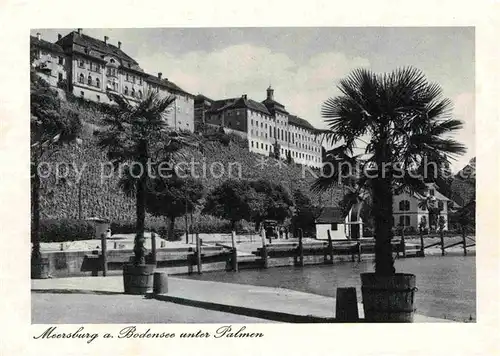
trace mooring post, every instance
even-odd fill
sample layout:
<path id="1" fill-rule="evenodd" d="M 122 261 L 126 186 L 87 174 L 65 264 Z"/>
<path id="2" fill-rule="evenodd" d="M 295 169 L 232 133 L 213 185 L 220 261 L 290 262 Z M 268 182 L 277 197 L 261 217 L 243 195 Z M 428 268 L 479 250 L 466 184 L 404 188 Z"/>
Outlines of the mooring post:
<path id="1" fill-rule="evenodd" d="M 336 297 L 336 307 L 335 320 L 342 322 L 353 322 L 358 321 L 359 317 L 358 304 L 357 305 L 356 287 L 349 287 L 347 288 L 337 288 Z"/>
<path id="2" fill-rule="evenodd" d="M 465 228 L 462 228 L 462 240 L 463 246 L 464 256 L 467 256 L 467 252 L 466 239 L 466 233 Z"/>
<path id="3" fill-rule="evenodd" d="M 333 243 L 331 237 L 330 230 L 327 230 L 328 242 L 328 250 L 330 258 L 330 259 L 329 263 L 333 263 L 334 253 L 333 247 Z"/>
<path id="4" fill-rule="evenodd" d="M 101 236 L 101 249 L 102 259 L 103 267 L 102 265 L 103 271 L 103 276 L 106 276 L 107 274 L 107 242 L 105 233 L 102 233 Z"/>
<path id="5" fill-rule="evenodd" d="M 400 248 L 402 253 L 402 257 L 405 258 L 406 258 L 406 250 L 405 235 L 405 231 L 403 227 L 401 235 L 401 240 L 400 244 L 401 244 Z"/>
<path id="6" fill-rule="evenodd" d="M 198 274 L 201 274 L 202 272 L 201 249 L 202 241 L 199 237 L 199 235 L 200 234 L 196 233 L 196 259 Z"/>
<path id="7" fill-rule="evenodd" d="M 233 271 L 238 271 L 238 268 L 237 251 L 235 239 L 236 237 L 236 233 L 234 230 L 231 232 L 232 248 L 232 267 Z"/>
<path id="8" fill-rule="evenodd" d="M 299 239 L 298 250 L 299 258 L 298 265 L 300 266 L 304 266 L 304 260 L 303 241 L 303 229 L 301 228 L 299 228 Z"/>
<path id="9" fill-rule="evenodd" d="M 425 255 L 424 246 L 423 231 L 424 230 L 420 229 L 420 251 L 421 257 L 424 257 Z"/>
<path id="10" fill-rule="evenodd" d="M 157 259 L 156 240 L 156 235 L 154 229 L 151 233 L 151 264 L 157 265 Z"/>
<path id="11" fill-rule="evenodd" d="M 361 262 L 361 241 L 358 241 L 357 244 L 357 250 L 358 258 L 358 262 Z"/>
<path id="12" fill-rule="evenodd" d="M 165 272 L 154 272 L 153 285 L 153 293 L 156 294 L 164 294 L 168 292 L 168 274 Z"/>
<path id="13" fill-rule="evenodd" d="M 263 260 L 263 268 L 268 268 L 268 257 L 266 243 L 265 231 L 263 228 L 261 231 L 262 247 L 262 251 L 261 256 Z"/>
<path id="14" fill-rule="evenodd" d="M 444 256 L 445 256 L 444 238 L 444 234 L 443 229 L 440 229 L 440 237 L 441 251 L 441 255 Z"/>

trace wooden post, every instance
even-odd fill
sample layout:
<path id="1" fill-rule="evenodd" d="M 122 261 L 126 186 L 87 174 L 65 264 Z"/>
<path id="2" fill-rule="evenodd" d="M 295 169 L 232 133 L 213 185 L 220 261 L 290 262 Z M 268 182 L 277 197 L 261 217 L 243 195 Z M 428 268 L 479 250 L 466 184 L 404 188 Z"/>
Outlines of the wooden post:
<path id="1" fill-rule="evenodd" d="M 342 322 L 353 322 L 358 321 L 359 317 L 358 307 L 357 300 L 356 291 L 355 287 L 349 287 L 347 288 L 337 288 L 336 297 L 336 309 L 335 320 Z"/>
<path id="2" fill-rule="evenodd" d="M 106 235 L 107 234 L 103 233 L 101 235 L 101 249 L 102 259 L 103 267 L 102 265 L 103 271 L 103 276 L 106 276 L 107 274 L 107 244 Z"/>
<path id="3" fill-rule="evenodd" d="M 333 264 L 334 252 L 333 247 L 333 243 L 331 237 L 330 230 L 327 230 L 328 242 L 328 250 L 330 258 L 330 259 L 329 263 Z"/>
<path id="4" fill-rule="evenodd" d="M 152 257 L 151 260 L 151 264 L 157 265 L 157 260 L 156 241 L 156 235 L 154 229 L 151 233 L 151 253 Z"/>
<path id="5" fill-rule="evenodd" d="M 464 256 L 467 256 L 467 252 L 466 239 L 466 232 L 464 226 L 462 229 L 462 240 L 463 246 Z"/>
<path id="6" fill-rule="evenodd" d="M 237 251 L 235 239 L 236 237 L 236 233 L 234 230 L 231 232 L 232 248 L 232 267 L 233 271 L 238 271 L 238 266 Z"/>
<path id="7" fill-rule="evenodd" d="M 404 226 L 401 231 L 401 237 L 400 248 L 402 253 L 402 257 L 405 258 L 406 258 L 406 248 L 405 239 Z"/>
<path id="8" fill-rule="evenodd" d="M 424 246 L 425 248 L 424 244 L 423 233 L 422 229 L 420 229 L 420 242 L 421 244 L 420 249 L 421 257 L 424 257 L 425 255 Z"/>
<path id="9" fill-rule="evenodd" d="M 268 268 L 268 257 L 266 243 L 265 233 L 265 229 L 262 229 L 261 231 L 262 245 L 262 252 L 263 266 L 264 268 Z"/>
<path id="10" fill-rule="evenodd" d="M 359 240 L 357 243 L 357 250 L 358 258 L 358 262 L 361 262 L 361 243 Z"/>
<path id="11" fill-rule="evenodd" d="M 117 242 L 114 242 L 114 249 L 116 250 L 118 246 Z"/>
<path id="12" fill-rule="evenodd" d="M 202 240 L 199 237 L 199 235 L 200 234 L 196 233 L 196 259 L 198 274 L 201 274 L 202 272 L 201 249 Z"/>
<path id="13" fill-rule="evenodd" d="M 304 260 L 303 241 L 303 232 L 302 228 L 299 228 L 299 236 L 298 255 L 299 259 L 298 264 L 300 266 L 304 266 Z"/>
<path id="14" fill-rule="evenodd" d="M 164 294 L 168 292 L 168 274 L 165 272 L 154 272 L 153 287 L 153 293 L 156 294 Z"/>
<path id="15" fill-rule="evenodd" d="M 165 243 L 164 240 L 161 240 L 160 247 L 163 248 L 165 247 Z"/>
<path id="16" fill-rule="evenodd" d="M 441 255 L 443 256 L 445 255 L 444 238 L 444 234 L 443 229 L 440 229 L 440 237 L 441 251 Z"/>

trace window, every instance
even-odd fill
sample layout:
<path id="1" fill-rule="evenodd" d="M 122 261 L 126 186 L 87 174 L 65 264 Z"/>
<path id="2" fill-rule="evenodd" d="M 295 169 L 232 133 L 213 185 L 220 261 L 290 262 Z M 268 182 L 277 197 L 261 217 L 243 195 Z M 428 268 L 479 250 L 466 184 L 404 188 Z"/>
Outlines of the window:
<path id="1" fill-rule="evenodd" d="M 434 189 L 430 189 L 429 192 L 430 195 L 433 196 L 435 195 L 435 193 Z"/>
<path id="2" fill-rule="evenodd" d="M 406 215 L 403 215 L 399 217 L 399 225 L 402 226 L 410 226 L 410 216 Z"/>
<path id="3" fill-rule="evenodd" d="M 124 94 L 127 95 L 128 95 L 128 86 L 125 86 L 124 89 Z"/>
<path id="4" fill-rule="evenodd" d="M 115 63 L 115 61 L 116 60 L 112 59 L 111 58 L 110 63 Z"/>
<path id="5" fill-rule="evenodd" d="M 251 146 L 253 149 L 254 145 L 254 142 L 252 140 L 251 142 Z"/>
<path id="6" fill-rule="evenodd" d="M 58 80 L 61 81 L 63 80 L 63 75 L 60 71 L 58 74 Z"/>
<path id="7" fill-rule="evenodd" d="M 132 88 L 131 94 L 134 98 L 135 96 L 135 88 Z"/>
<path id="8" fill-rule="evenodd" d="M 254 123 L 253 119 L 251 119 L 251 120 L 251 124 L 253 127 Z"/>
<path id="9" fill-rule="evenodd" d="M 99 78 L 96 78 L 96 87 L 99 88 L 100 88 L 100 82 Z"/>
<path id="10" fill-rule="evenodd" d="M 265 148 L 264 147 L 264 144 L 262 142 L 261 144 L 261 149 Z"/>
<path id="11" fill-rule="evenodd" d="M 100 97 L 98 94 L 96 97 L 98 102 L 100 102 Z"/>
<path id="12" fill-rule="evenodd" d="M 399 210 L 402 211 L 409 211 L 410 209 L 410 202 L 407 200 L 403 200 L 399 202 Z"/>
<path id="13" fill-rule="evenodd" d="M 89 74 L 87 84 L 90 85 L 92 85 L 92 78 Z"/>
<path id="14" fill-rule="evenodd" d="M 263 124 L 262 121 L 260 127 L 263 128 Z"/>
<path id="15" fill-rule="evenodd" d="M 443 210 L 444 208 L 444 202 L 442 201 L 438 201 L 438 208 L 439 210 Z"/>
<path id="16" fill-rule="evenodd" d="M 84 82 L 84 76 L 82 73 L 79 75 L 78 82 L 83 84 Z"/>
<path id="17" fill-rule="evenodd" d="M 59 65 L 63 65 L 64 63 L 64 58 L 60 56 L 58 58 L 58 63 Z"/>
<path id="18" fill-rule="evenodd" d="M 139 89 L 138 94 L 139 98 L 142 98 L 142 91 L 140 90 Z"/>
<path id="19" fill-rule="evenodd" d="M 80 93 L 80 95 L 83 99 L 84 95 L 84 92 L 82 91 Z"/>
<path id="20" fill-rule="evenodd" d="M 338 224 L 336 223 L 332 223 L 331 226 L 331 230 L 334 231 L 338 231 Z"/>
<path id="21" fill-rule="evenodd" d="M 265 148 L 266 152 L 268 149 L 268 145 L 266 143 Z"/>
<path id="22" fill-rule="evenodd" d="M 126 73 L 126 80 L 129 81 L 129 75 L 130 74 Z"/>
<path id="23" fill-rule="evenodd" d="M 83 59 L 80 59 L 79 62 L 79 67 L 84 68 L 85 67 L 85 63 Z"/>

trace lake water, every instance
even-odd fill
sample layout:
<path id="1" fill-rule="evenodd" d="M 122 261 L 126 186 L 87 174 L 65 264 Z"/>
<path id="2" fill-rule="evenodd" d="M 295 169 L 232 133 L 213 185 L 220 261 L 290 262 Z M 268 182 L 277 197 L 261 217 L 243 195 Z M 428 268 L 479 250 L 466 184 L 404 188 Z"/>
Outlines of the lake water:
<path id="1" fill-rule="evenodd" d="M 417 313 L 428 316 L 460 321 L 476 320 L 476 281 L 475 256 L 428 256 L 424 258 L 418 258 L 396 259 L 395 264 L 397 272 L 411 273 L 416 275 L 418 291 L 415 297 Z M 266 270 L 243 270 L 237 273 L 229 273 L 224 271 L 208 272 L 201 275 L 182 276 L 186 278 L 217 281 L 222 282 L 284 288 L 321 295 L 335 297 L 337 287 L 356 287 L 359 301 L 361 301 L 360 272 L 373 272 L 373 261 L 363 261 L 359 262 L 340 262 L 333 265 L 307 266 L 302 268 L 296 267 L 288 267 L 270 268 Z"/>

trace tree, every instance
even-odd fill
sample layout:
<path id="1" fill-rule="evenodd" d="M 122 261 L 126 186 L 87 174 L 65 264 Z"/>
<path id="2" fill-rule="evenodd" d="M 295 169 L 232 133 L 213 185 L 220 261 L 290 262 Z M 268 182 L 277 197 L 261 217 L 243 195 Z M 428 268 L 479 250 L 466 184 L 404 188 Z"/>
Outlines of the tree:
<path id="1" fill-rule="evenodd" d="M 81 131 L 81 122 L 77 113 L 69 110 L 63 110 L 56 91 L 51 88 L 48 83 L 39 77 L 32 68 L 30 75 L 30 110 L 31 118 L 30 122 L 31 166 L 31 193 L 32 215 L 32 228 L 31 237 L 33 245 L 32 248 L 32 260 L 37 261 L 41 259 L 40 248 L 40 199 L 41 181 L 39 169 L 41 163 L 55 153 L 61 145 L 79 141 L 78 137 Z"/>
<path id="2" fill-rule="evenodd" d="M 253 199 L 252 212 L 252 219 L 256 225 L 256 230 L 258 230 L 262 221 L 267 219 L 272 220 L 276 220 L 281 223 L 291 214 L 290 207 L 293 206 L 293 201 L 287 191 L 283 187 L 282 185 L 273 183 L 263 179 L 250 182 L 250 185 L 256 193 L 256 199 Z"/>
<path id="3" fill-rule="evenodd" d="M 150 176 L 161 174 L 160 170 L 165 167 L 164 163 L 171 165 L 179 151 L 188 145 L 199 146 L 199 140 L 189 133 L 176 131 L 169 127 L 164 117 L 176 99 L 175 96 L 160 97 L 158 93 L 152 91 L 147 94 L 145 98 L 135 106 L 124 97 L 116 94 L 107 93 L 116 104 L 108 108 L 103 120 L 105 128 L 97 132 L 99 146 L 107 149 L 108 158 L 124 177 L 134 178 L 122 180 L 122 187 L 125 192 L 135 191 L 136 204 L 136 234 L 134 242 L 134 265 L 145 265 L 144 230 L 145 222 L 147 182 Z"/>
<path id="4" fill-rule="evenodd" d="M 237 222 L 243 219 L 250 220 L 253 211 L 255 211 L 259 198 L 248 181 L 230 179 L 225 181 L 220 185 L 212 190 L 207 196 L 202 213 L 212 215 L 230 221 L 232 230 L 234 230 Z"/>
<path id="5" fill-rule="evenodd" d="M 292 158 L 290 150 L 287 150 L 286 159 L 286 163 L 289 164 L 293 164 L 294 162 L 293 158 Z"/>
<path id="6" fill-rule="evenodd" d="M 303 230 L 306 234 L 312 234 L 315 230 L 315 222 L 321 213 L 322 209 L 323 208 L 313 205 L 310 198 L 298 189 L 293 192 L 293 197 L 295 212 L 292 218 L 292 223 L 294 230 L 299 228 Z"/>
<path id="7" fill-rule="evenodd" d="M 191 177 L 182 179 L 174 175 L 173 177 L 165 179 L 158 178 L 150 181 L 148 185 L 148 189 L 146 195 L 146 210 L 154 216 L 164 216 L 168 222 L 168 235 L 171 240 L 174 236 L 174 226 L 176 218 L 188 213 L 192 213 L 195 209 L 199 201 L 203 196 L 204 189 L 201 182 Z"/>
<path id="8" fill-rule="evenodd" d="M 424 177 L 416 177 L 412 173 L 421 165 L 423 157 L 433 155 L 442 160 L 464 152 L 466 147 L 446 136 L 462 128 L 462 122 L 451 118 L 451 101 L 442 97 L 442 90 L 437 84 L 429 83 L 421 71 L 410 67 L 383 74 L 376 74 L 366 69 L 355 70 L 346 78 L 341 80 L 338 87 L 342 95 L 326 100 L 322 108 L 322 114 L 329 126 L 329 130 L 322 133 L 328 142 L 339 145 L 326 153 L 326 159 L 336 167 L 333 175 L 320 177 L 313 185 L 313 189 L 321 191 L 337 184 L 342 177 L 341 172 L 345 164 L 355 171 L 356 185 L 371 189 L 375 230 L 375 273 L 379 275 L 391 275 L 395 274 L 391 243 L 392 238 L 393 194 L 406 190 L 421 191 L 425 190 Z M 354 155 L 354 149 L 364 148 L 364 155 Z"/>

